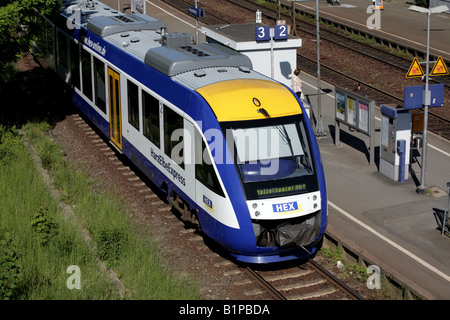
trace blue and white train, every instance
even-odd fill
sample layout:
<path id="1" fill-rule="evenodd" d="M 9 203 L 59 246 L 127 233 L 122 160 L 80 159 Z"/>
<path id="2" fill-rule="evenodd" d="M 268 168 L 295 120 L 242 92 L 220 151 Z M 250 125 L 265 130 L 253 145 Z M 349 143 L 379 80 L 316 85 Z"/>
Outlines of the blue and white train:
<path id="1" fill-rule="evenodd" d="M 61 13 L 57 17 L 46 18 L 39 44 L 40 49 L 48 59 L 50 66 L 74 89 L 73 102 L 123 154 L 127 157 L 167 195 L 167 200 L 180 210 L 184 218 L 197 220 L 203 233 L 221 246 L 238 261 L 253 263 L 270 263 L 308 257 L 316 252 L 327 225 L 327 198 L 325 177 L 318 146 L 303 105 L 291 89 L 253 70 L 249 58 L 221 45 L 209 43 L 193 44 L 190 34 L 166 32 L 166 24 L 143 14 L 124 14 L 97 1 L 85 0 L 64 0 Z"/>

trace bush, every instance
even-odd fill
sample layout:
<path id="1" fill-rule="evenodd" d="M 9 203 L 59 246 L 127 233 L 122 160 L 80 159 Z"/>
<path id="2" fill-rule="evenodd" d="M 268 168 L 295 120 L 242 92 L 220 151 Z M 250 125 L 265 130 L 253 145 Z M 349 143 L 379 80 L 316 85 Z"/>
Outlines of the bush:
<path id="1" fill-rule="evenodd" d="M 418 6 L 425 7 L 425 8 L 429 8 L 429 0 L 415 0 L 415 4 Z"/>
<path id="2" fill-rule="evenodd" d="M 21 269 L 18 262 L 20 255 L 17 251 L 16 246 L 13 241 L 9 234 L 0 230 L 0 300 L 8 300 L 12 298 L 17 287 L 19 281 L 19 277 Z"/>
<path id="3" fill-rule="evenodd" d="M 58 234 L 58 226 L 51 217 L 48 217 L 48 210 L 44 204 L 39 208 L 36 211 L 33 217 L 31 224 L 35 237 L 39 242 L 43 245 L 47 244 L 52 238 Z"/>
<path id="4" fill-rule="evenodd" d="M 14 128 L 10 129 L 0 125 L 0 164 L 8 165 L 17 158 L 18 148 L 21 146 L 20 141 Z"/>
<path id="5" fill-rule="evenodd" d="M 128 238 L 127 233 L 123 231 L 118 229 L 104 229 L 99 231 L 97 243 L 98 248 L 99 258 L 107 263 L 107 267 L 110 268 L 114 263 L 118 261 L 125 250 L 126 245 L 128 242 Z"/>

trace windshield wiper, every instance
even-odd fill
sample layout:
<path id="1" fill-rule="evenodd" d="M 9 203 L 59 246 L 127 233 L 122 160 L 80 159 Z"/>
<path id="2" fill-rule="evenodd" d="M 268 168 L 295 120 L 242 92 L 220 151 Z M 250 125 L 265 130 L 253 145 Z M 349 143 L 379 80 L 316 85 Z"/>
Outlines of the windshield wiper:
<path id="1" fill-rule="evenodd" d="M 270 114 L 263 108 L 259 108 L 258 111 L 258 112 L 263 114 L 265 117 L 270 118 Z"/>

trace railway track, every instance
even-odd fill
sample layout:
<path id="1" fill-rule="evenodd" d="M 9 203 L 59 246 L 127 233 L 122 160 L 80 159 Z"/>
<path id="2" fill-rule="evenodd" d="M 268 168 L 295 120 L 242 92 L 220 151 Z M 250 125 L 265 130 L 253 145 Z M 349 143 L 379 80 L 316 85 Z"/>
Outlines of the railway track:
<path id="1" fill-rule="evenodd" d="M 314 260 L 310 260 L 305 264 L 297 267 L 293 267 L 285 270 L 257 271 L 249 267 L 245 268 L 246 274 L 260 287 L 252 290 L 243 291 L 249 298 L 264 294 L 269 295 L 271 299 L 280 300 L 308 300 L 313 299 L 336 300 L 364 300 L 364 298 L 324 268 Z"/>
<path id="2" fill-rule="evenodd" d="M 364 88 L 365 95 L 380 105 L 384 103 L 394 103 L 403 106 L 403 85 L 399 87 L 398 84 L 413 85 L 420 85 L 422 81 L 414 81 L 414 83 L 405 83 L 405 75 L 411 62 L 388 52 L 358 42 L 336 33 L 321 29 L 321 41 L 327 42 L 332 46 L 342 48 L 346 52 L 356 56 L 355 64 L 364 65 L 368 60 L 372 64 L 388 66 L 395 75 L 389 75 L 391 72 L 384 72 L 384 77 L 399 78 L 390 82 L 396 83 L 397 88 L 391 88 L 388 84 L 386 89 L 377 79 L 372 85 L 373 78 L 366 81 L 364 77 L 358 76 L 347 70 L 341 72 L 342 68 L 326 61 L 321 61 L 321 80 L 351 90 L 356 83 L 360 83 Z M 429 109 L 428 129 L 433 132 L 445 138 L 450 140 L 450 123 L 448 111 Z M 258 8 L 262 13 L 263 17 L 273 22 L 278 18 L 275 10 L 260 5 L 248 0 L 240 1 L 228 0 L 226 1 L 242 10 L 248 10 L 248 16 L 252 17 Z M 303 47 L 297 55 L 297 63 L 301 66 L 303 71 L 314 76 L 317 74 L 317 65 L 315 55 L 303 53 Z M 208 10 L 206 16 L 202 21 L 206 24 L 219 24 L 234 23 L 229 19 L 223 18 L 223 14 L 217 13 L 212 10 Z M 298 33 L 314 39 L 316 33 L 315 26 L 299 20 L 296 24 Z M 450 77 L 446 76 L 432 79 L 430 83 L 443 83 L 445 87 L 445 97 L 450 96 Z M 190 3 L 182 0 L 166 0 L 164 1 L 185 12 Z M 411 114 L 423 113 L 422 109 L 414 109 Z M 447 97 L 444 103 L 445 107 L 436 109 L 449 109 Z M 289 21 L 291 17 L 282 13 L 281 18 Z"/>
<path id="3" fill-rule="evenodd" d="M 259 270 L 250 267 L 237 264 L 224 255 L 221 249 L 204 237 L 200 229 L 188 222 L 184 221 L 180 212 L 173 206 L 165 200 L 165 195 L 157 190 L 153 184 L 130 162 L 108 142 L 82 114 L 73 114 L 65 120 L 70 128 L 64 133 L 77 140 L 70 146 L 75 152 L 78 147 L 88 151 L 90 168 L 102 167 L 97 180 L 112 179 L 113 183 L 112 187 L 129 200 L 133 216 L 144 224 L 149 222 L 156 226 L 171 239 L 176 239 L 176 243 L 169 243 L 172 254 L 187 255 L 191 257 L 203 257 L 195 260 L 197 267 L 190 271 L 212 274 L 226 282 L 227 286 L 226 290 L 231 299 L 251 300 L 312 300 L 363 299 L 360 295 L 350 288 L 313 260 L 301 265 L 277 269 Z M 204 289 L 203 296 L 207 299 L 214 299 L 218 297 L 211 294 L 209 287 Z M 144 212 L 143 216 L 139 218 L 137 212 Z M 62 133 L 54 132 L 57 139 Z"/>

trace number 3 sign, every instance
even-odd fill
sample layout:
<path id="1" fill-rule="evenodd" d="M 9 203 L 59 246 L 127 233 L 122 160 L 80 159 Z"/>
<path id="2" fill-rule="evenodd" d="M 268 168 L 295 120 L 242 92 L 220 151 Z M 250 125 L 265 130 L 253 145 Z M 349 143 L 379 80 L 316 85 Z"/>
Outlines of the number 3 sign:
<path id="1" fill-rule="evenodd" d="M 256 41 L 266 41 L 270 40 L 270 30 L 269 26 L 259 26 L 257 27 L 256 28 Z"/>

